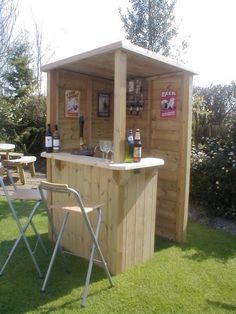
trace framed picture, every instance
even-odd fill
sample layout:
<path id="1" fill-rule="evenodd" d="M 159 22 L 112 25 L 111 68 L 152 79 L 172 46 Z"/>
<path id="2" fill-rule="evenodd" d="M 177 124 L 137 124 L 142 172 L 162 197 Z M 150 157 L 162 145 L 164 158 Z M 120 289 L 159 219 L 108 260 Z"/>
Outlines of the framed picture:
<path id="1" fill-rule="evenodd" d="M 79 117 L 80 103 L 80 91 L 76 90 L 66 90 L 65 93 L 65 117 Z"/>
<path id="2" fill-rule="evenodd" d="M 97 115 L 100 117 L 109 117 L 110 113 L 110 95 L 107 93 L 98 93 L 98 104 Z"/>

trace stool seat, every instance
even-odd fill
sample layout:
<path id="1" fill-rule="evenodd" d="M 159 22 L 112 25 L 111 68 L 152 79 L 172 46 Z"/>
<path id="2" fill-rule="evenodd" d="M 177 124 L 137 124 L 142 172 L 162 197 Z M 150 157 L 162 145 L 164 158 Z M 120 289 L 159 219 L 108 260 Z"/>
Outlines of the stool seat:
<path id="1" fill-rule="evenodd" d="M 38 159 L 34 156 L 22 156 L 22 157 L 14 159 L 4 160 L 2 162 L 5 168 L 6 167 L 14 167 L 18 169 L 19 171 L 20 179 L 22 184 L 25 184 L 26 180 L 25 181 L 25 176 L 23 167 L 28 165 L 31 173 L 31 176 L 35 176 L 35 171 L 34 162 Z"/>
<path id="2" fill-rule="evenodd" d="M 79 212 L 79 213 L 82 212 L 81 208 L 79 206 L 73 205 L 69 206 L 65 206 L 60 204 L 55 204 L 50 206 L 50 209 L 56 209 L 64 211 Z M 94 210 L 94 209 L 102 207 L 104 204 L 105 203 L 100 203 L 89 201 L 84 203 L 84 209 L 86 213 L 88 213 Z"/>

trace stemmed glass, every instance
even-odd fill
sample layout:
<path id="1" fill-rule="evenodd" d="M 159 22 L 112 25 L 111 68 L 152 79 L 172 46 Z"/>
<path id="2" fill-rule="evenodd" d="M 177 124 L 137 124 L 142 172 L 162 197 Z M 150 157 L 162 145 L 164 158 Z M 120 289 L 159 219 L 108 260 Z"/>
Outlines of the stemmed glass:
<path id="1" fill-rule="evenodd" d="M 105 159 L 105 141 L 103 140 L 99 140 L 99 148 L 102 153 L 102 158 Z"/>
<path id="2" fill-rule="evenodd" d="M 100 140 L 99 143 L 99 147 L 101 151 L 103 154 L 103 160 L 105 157 L 105 162 L 109 162 L 109 161 L 108 157 L 110 152 L 112 152 L 113 142 L 110 140 Z"/>
<path id="3" fill-rule="evenodd" d="M 108 162 L 109 162 L 108 156 L 111 151 L 112 147 L 112 141 L 108 140 L 106 141 L 105 142 L 105 157 L 106 155 L 105 161 Z"/>

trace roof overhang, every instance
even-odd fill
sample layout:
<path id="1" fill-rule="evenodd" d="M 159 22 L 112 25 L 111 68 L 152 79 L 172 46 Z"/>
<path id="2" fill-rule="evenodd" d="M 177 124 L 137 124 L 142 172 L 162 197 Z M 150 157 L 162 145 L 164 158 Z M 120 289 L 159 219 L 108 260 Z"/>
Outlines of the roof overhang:
<path id="1" fill-rule="evenodd" d="M 126 52 L 127 56 L 127 76 L 151 77 L 166 74 L 185 71 L 193 75 L 198 73 L 189 69 L 185 66 L 175 61 L 148 50 L 134 45 L 125 41 L 119 41 L 93 50 L 92 50 L 67 58 L 43 66 L 42 71 L 46 72 L 54 70 L 64 70 L 76 72 L 110 79 L 114 79 L 114 52 L 118 50 Z"/>

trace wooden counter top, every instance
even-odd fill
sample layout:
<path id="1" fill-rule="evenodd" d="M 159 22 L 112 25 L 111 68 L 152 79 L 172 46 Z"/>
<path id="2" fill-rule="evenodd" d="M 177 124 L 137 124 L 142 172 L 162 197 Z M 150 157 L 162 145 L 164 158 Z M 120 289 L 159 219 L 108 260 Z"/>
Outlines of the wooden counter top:
<path id="1" fill-rule="evenodd" d="M 54 153 L 50 153 L 42 152 L 40 156 L 51 159 L 64 161 L 92 166 L 109 169 L 112 170 L 131 170 L 144 168 L 153 167 L 164 165 L 164 160 L 159 158 L 142 158 L 140 162 L 136 163 L 115 163 L 109 162 L 111 163 L 104 162 L 106 161 L 101 158 L 93 157 L 77 155 L 74 155 L 70 153 L 64 152 Z"/>

